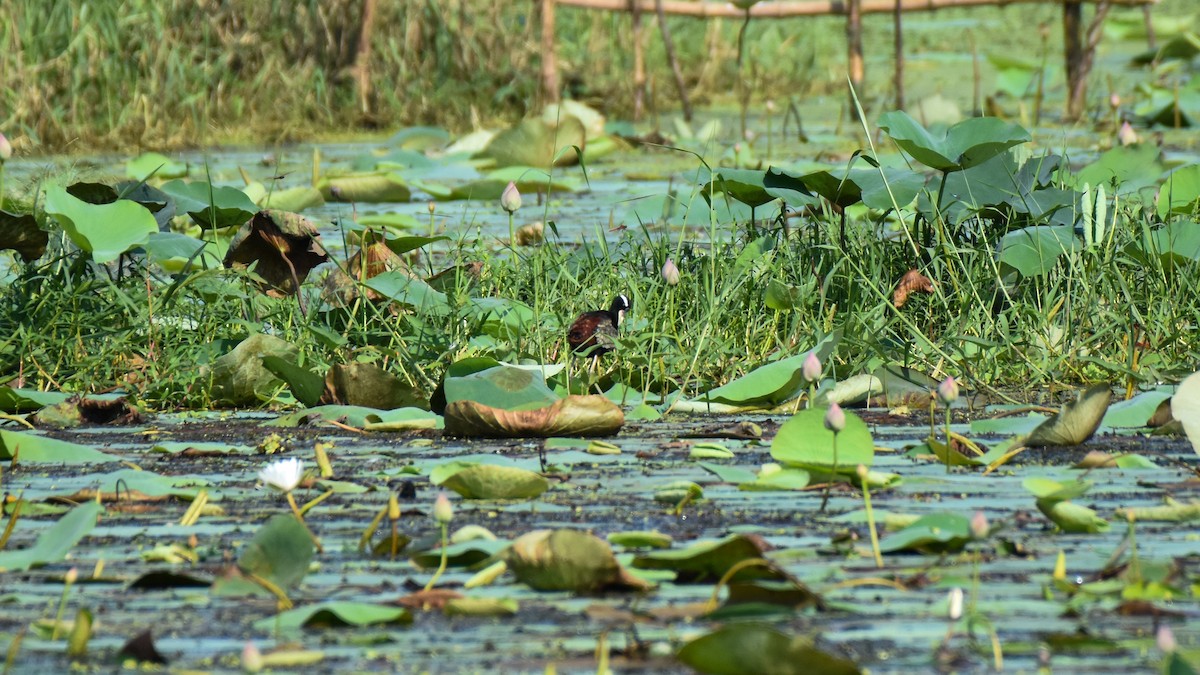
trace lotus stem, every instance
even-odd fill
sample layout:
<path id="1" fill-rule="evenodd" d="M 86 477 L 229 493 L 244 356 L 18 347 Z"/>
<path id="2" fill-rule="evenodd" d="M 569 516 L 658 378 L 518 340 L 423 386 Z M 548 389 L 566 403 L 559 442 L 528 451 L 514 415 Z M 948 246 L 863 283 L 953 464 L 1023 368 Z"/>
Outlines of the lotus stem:
<path id="1" fill-rule="evenodd" d="M 0 550 L 4 549 L 12 533 L 19 518 L 24 502 L 21 495 L 19 494 L 7 524 L 2 534 L 0 534 Z"/>
<path id="2" fill-rule="evenodd" d="M 448 523 L 443 522 L 439 524 L 441 531 L 441 554 L 439 566 L 424 588 L 426 592 L 430 591 L 445 571 L 448 561 Z"/>
<path id="3" fill-rule="evenodd" d="M 54 624 L 51 635 L 51 641 L 58 639 L 60 633 L 61 623 L 67 602 L 68 595 L 71 587 L 77 578 L 77 572 L 76 568 L 71 568 L 64 577 L 64 585 L 58 608 L 55 617 Z"/>
<path id="4" fill-rule="evenodd" d="M 771 562 L 763 558 L 750 558 L 744 559 L 733 565 L 725 572 L 715 586 L 705 609 L 709 613 L 716 610 L 720 589 L 728 585 L 736 574 L 746 568 L 760 566 L 769 569 L 774 569 Z"/>
<path id="5" fill-rule="evenodd" d="M 944 427 L 946 443 L 946 457 L 945 461 L 946 473 L 950 473 L 951 469 L 951 454 L 953 451 L 953 441 L 951 435 L 951 419 L 952 413 L 951 406 L 947 403 L 945 411 L 945 418 Z"/>
<path id="6" fill-rule="evenodd" d="M 880 548 L 876 524 L 870 499 L 869 488 L 869 483 L 867 479 L 868 473 L 866 467 L 860 464 L 857 472 L 860 480 L 867 519 L 873 555 L 877 568 L 881 569 L 884 567 Z"/>
<path id="7" fill-rule="evenodd" d="M 286 493 L 287 500 L 294 514 L 311 538 L 318 553 L 323 553 L 323 547 L 319 539 L 307 524 L 301 511 L 298 506 L 291 491 Z"/>

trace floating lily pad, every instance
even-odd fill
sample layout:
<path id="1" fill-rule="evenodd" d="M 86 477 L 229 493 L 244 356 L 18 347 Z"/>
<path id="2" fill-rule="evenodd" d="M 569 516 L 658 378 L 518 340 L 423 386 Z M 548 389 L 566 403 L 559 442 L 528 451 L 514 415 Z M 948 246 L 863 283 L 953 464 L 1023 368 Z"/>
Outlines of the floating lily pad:
<path id="1" fill-rule="evenodd" d="M 620 408 L 602 395 L 577 396 L 571 395 L 546 407 L 532 410 L 509 410 L 491 407 L 469 400 L 453 401 L 447 404 L 444 417 L 447 433 L 454 435 L 499 438 L 518 437 L 581 436 L 603 436 L 615 434 L 624 423 L 624 415 Z"/>
<path id="2" fill-rule="evenodd" d="M 624 590 L 646 590 L 650 585 L 634 577 L 620 566 L 607 543 L 589 533 L 571 529 L 537 530 L 519 537 L 504 554 L 505 561 L 518 580 L 536 590 L 545 591 L 571 591 L 583 593 L 605 589 Z"/>
<path id="3" fill-rule="evenodd" d="M 817 649 L 811 637 L 786 634 L 767 624 L 740 622 L 726 625 L 689 642 L 682 647 L 677 654 L 678 659 L 698 672 L 713 675 L 742 675 L 746 673 L 769 673 L 773 675 L 805 675 L 819 672 L 823 675 L 856 675 L 861 672 L 853 662 Z"/>
<path id="4" fill-rule="evenodd" d="M 582 123 L 574 117 L 563 117 L 555 123 L 539 119 L 527 119 L 493 137 L 481 155 L 492 159 L 501 167 L 517 165 L 547 168 L 553 165 L 567 165 L 577 163 L 580 159 L 573 147 L 583 150 L 586 145 L 586 132 Z"/>
<path id="5" fill-rule="evenodd" d="M 118 458 L 87 446 L 31 433 L 6 430 L 0 429 L 0 460 L 10 460 L 17 459 L 22 463 L 57 463 L 70 464 L 116 462 Z"/>
<path id="6" fill-rule="evenodd" d="M 243 548 L 236 564 L 245 573 L 264 578 L 285 590 L 297 586 L 307 573 L 310 562 L 314 554 L 314 546 L 312 538 L 305 526 L 291 514 L 280 514 L 269 519 Z"/>
<path id="7" fill-rule="evenodd" d="M 355 627 L 374 625 L 401 624 L 411 623 L 413 619 L 408 609 L 392 605 L 380 605 L 360 602 L 340 601 L 327 601 L 286 611 L 276 616 L 258 620 L 254 625 L 257 630 L 268 631 L 278 629 Z"/>
<path id="8" fill-rule="evenodd" d="M 318 183 L 317 187 L 326 201 L 364 203 L 408 202 L 411 198 L 411 190 L 405 178 L 397 172 L 374 172 L 370 173 L 325 177 Z"/>
<path id="9" fill-rule="evenodd" d="M 719 580 L 735 565 L 747 560 L 763 558 L 770 545 L 759 536 L 738 534 L 714 541 L 698 542 L 684 549 L 653 551 L 637 556 L 632 563 L 632 567 L 644 569 L 674 570 L 677 574 L 676 583 L 694 583 L 713 582 Z M 731 580 L 782 579 L 783 575 L 772 567 L 757 565 L 746 567 L 735 574 Z"/>
<path id="10" fill-rule="evenodd" d="M 550 487 L 549 482 L 539 474 L 517 467 L 488 464 L 476 464 L 471 466 L 462 467 L 448 475 L 442 475 L 435 469 L 430 475 L 431 482 L 436 485 L 443 485 L 467 499 L 530 499 L 538 497 Z"/>
<path id="11" fill-rule="evenodd" d="M 25 570 L 58 562 L 64 559 L 69 551 L 94 528 L 104 507 L 94 501 L 89 501 L 75 507 L 51 526 L 43 529 L 33 545 L 23 549 L 0 551 L 0 573 Z M 18 527 L 18 533 L 28 528 Z"/>
<path id="12" fill-rule="evenodd" d="M 969 517 L 956 513 L 938 513 L 921 517 L 915 522 L 901 530 L 884 538 L 880 543 L 880 550 L 886 553 L 902 551 L 912 551 L 924 553 L 942 553 L 960 551 L 972 538 Z"/>
<path id="13" fill-rule="evenodd" d="M 135 181 L 143 181 L 152 177 L 160 179 L 180 178 L 188 174 L 188 164 L 176 161 L 160 153 L 154 152 L 147 152 L 128 161 L 126 165 L 126 175 Z"/>
<path id="14" fill-rule="evenodd" d="M 849 411 L 845 412 L 846 426 L 837 436 L 835 457 L 834 433 L 826 428 L 824 423 L 826 410 L 822 408 L 809 408 L 799 412 L 781 426 L 771 445 L 771 456 L 779 462 L 804 469 L 845 474 L 853 474 L 859 464 L 870 467 L 874 460 L 874 443 L 868 427 L 858 416 Z"/>

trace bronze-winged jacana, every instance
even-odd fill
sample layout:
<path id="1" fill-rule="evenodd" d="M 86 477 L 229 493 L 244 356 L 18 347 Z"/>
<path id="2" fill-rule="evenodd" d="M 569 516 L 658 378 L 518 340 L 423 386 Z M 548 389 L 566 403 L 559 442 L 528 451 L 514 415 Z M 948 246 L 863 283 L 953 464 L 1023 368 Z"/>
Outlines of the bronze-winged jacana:
<path id="1" fill-rule="evenodd" d="M 582 313 L 571 325 L 567 334 L 567 340 L 572 350 L 579 354 L 597 357 L 615 349 L 615 339 L 624 316 L 631 308 L 631 301 L 622 293 L 614 298 L 608 310 L 599 310 Z"/>

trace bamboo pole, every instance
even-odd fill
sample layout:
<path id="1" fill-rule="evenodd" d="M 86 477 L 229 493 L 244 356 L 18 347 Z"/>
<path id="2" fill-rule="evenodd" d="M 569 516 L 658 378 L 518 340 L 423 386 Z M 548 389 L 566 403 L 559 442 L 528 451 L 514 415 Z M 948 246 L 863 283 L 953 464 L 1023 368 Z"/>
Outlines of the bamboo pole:
<path id="1" fill-rule="evenodd" d="M 644 49 L 642 13 L 640 6 L 632 0 L 628 0 L 631 16 L 631 22 L 634 59 L 633 76 L 633 121 L 640 121 L 644 111 L 646 94 L 646 75 Z"/>
<path id="2" fill-rule="evenodd" d="M 682 73 L 674 48 L 665 14 L 662 8 L 662 0 L 655 0 L 656 12 L 659 29 L 663 40 L 665 55 L 672 71 L 676 86 L 679 95 L 685 121 L 690 123 L 692 119 L 692 110 Z"/>
<path id="3" fill-rule="evenodd" d="M 847 24 L 846 29 L 848 54 L 847 61 L 849 79 L 852 86 L 849 109 L 851 113 L 851 119 L 857 120 L 858 118 L 854 97 L 859 95 L 860 101 L 865 93 L 864 86 L 865 72 L 862 37 L 862 16 L 861 12 L 862 0 L 848 0 Z"/>
<path id="4" fill-rule="evenodd" d="M 751 7 L 750 14 L 753 18 L 764 17 L 776 18 L 798 16 L 844 15 L 848 12 L 848 0 L 776 0 L 771 2 L 759 2 Z M 703 18 L 744 18 L 745 10 L 738 8 L 731 3 L 684 0 L 662 0 L 663 12 L 667 14 Z M 900 0 L 902 11 L 932 11 L 945 8 L 980 6 L 1004 6 L 1027 3 L 1050 2 L 1054 4 L 1064 3 L 1064 0 Z M 631 1 L 637 3 L 643 11 L 653 11 L 655 0 L 554 0 L 558 5 L 600 10 L 627 11 Z M 861 14 L 891 13 L 895 10 L 895 0 L 861 0 Z M 1159 0 L 1109 0 L 1113 6 L 1141 6 L 1157 4 Z M 1082 0 L 1092 4 L 1103 0 Z"/>
<path id="5" fill-rule="evenodd" d="M 902 10 L 901 0 L 895 0 L 895 7 L 893 13 L 894 39 L 894 77 L 895 109 L 903 110 L 905 106 L 904 83 L 904 59 L 902 29 Z"/>
<path id="6" fill-rule="evenodd" d="M 555 34 L 555 7 L 557 0 L 540 0 L 541 4 L 542 49 L 541 60 L 542 84 L 546 101 L 551 103 L 560 101 L 560 83 L 557 65 Z"/>

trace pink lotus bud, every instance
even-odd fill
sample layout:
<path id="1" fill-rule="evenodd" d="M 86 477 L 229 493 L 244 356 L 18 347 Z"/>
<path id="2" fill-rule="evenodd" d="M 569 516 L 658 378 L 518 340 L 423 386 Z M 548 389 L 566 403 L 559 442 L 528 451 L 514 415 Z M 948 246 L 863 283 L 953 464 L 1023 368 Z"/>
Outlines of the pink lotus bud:
<path id="1" fill-rule="evenodd" d="M 1156 643 L 1159 650 L 1167 654 L 1178 650 L 1178 645 L 1172 631 L 1168 625 L 1161 624 L 1156 633 Z"/>
<path id="2" fill-rule="evenodd" d="M 64 576 L 64 580 L 65 584 L 69 586 L 74 584 L 78 578 L 78 570 L 76 567 L 72 567 L 66 572 Z"/>
<path id="3" fill-rule="evenodd" d="M 841 408 L 837 403 L 833 403 L 828 409 L 824 418 L 824 426 L 829 430 L 836 434 L 844 430 L 846 422 L 845 414 Z"/>
<path id="4" fill-rule="evenodd" d="M 672 259 L 668 258 L 663 266 L 661 270 L 661 275 L 664 281 L 669 285 L 673 286 L 678 284 L 680 280 L 680 272 Z"/>
<path id="5" fill-rule="evenodd" d="M 514 182 L 510 181 L 502 193 L 500 200 L 501 207 L 510 214 L 514 213 L 522 206 L 522 200 L 518 189 Z"/>
<path id="6" fill-rule="evenodd" d="M 436 202 L 430 200 L 427 204 L 427 209 L 430 214 L 434 214 L 436 210 Z"/>
<path id="7" fill-rule="evenodd" d="M 241 659 L 243 671 L 250 673 L 256 673 L 261 671 L 264 666 L 263 657 L 260 651 L 252 641 L 248 641 L 244 646 Z"/>
<path id="8" fill-rule="evenodd" d="M 0 133 L 0 163 L 2 163 L 12 157 L 13 151 L 11 144 L 4 134 Z"/>
<path id="9" fill-rule="evenodd" d="M 950 404 L 958 398 L 959 394 L 959 386 L 953 377 L 948 377 L 940 383 L 937 388 L 937 398 L 944 404 Z"/>
<path id="10" fill-rule="evenodd" d="M 453 517 L 453 508 L 447 495 L 444 492 L 439 494 L 435 501 L 433 509 L 433 516 L 438 523 L 444 525 L 450 523 Z"/>
<path id="11" fill-rule="evenodd" d="M 765 103 L 766 110 L 769 114 L 773 114 L 777 109 L 777 105 L 773 99 L 768 99 Z"/>
<path id="12" fill-rule="evenodd" d="M 1136 144 L 1140 140 L 1136 132 L 1128 121 L 1124 121 L 1118 131 L 1117 135 L 1120 145 L 1125 146 Z"/>
<path id="13" fill-rule="evenodd" d="M 803 362 L 801 372 L 803 377 L 807 382 L 812 383 L 819 381 L 823 368 L 821 363 L 815 352 L 810 351 Z"/>
<path id="14" fill-rule="evenodd" d="M 982 511 L 976 511 L 970 521 L 970 530 L 974 538 L 978 539 L 982 539 L 986 538 L 990 530 L 990 526 L 986 517 Z"/>
<path id="15" fill-rule="evenodd" d="M 1120 96 L 1116 93 L 1111 93 L 1109 100 L 1109 104 L 1111 108 L 1116 109 L 1120 107 L 1121 101 Z"/>

